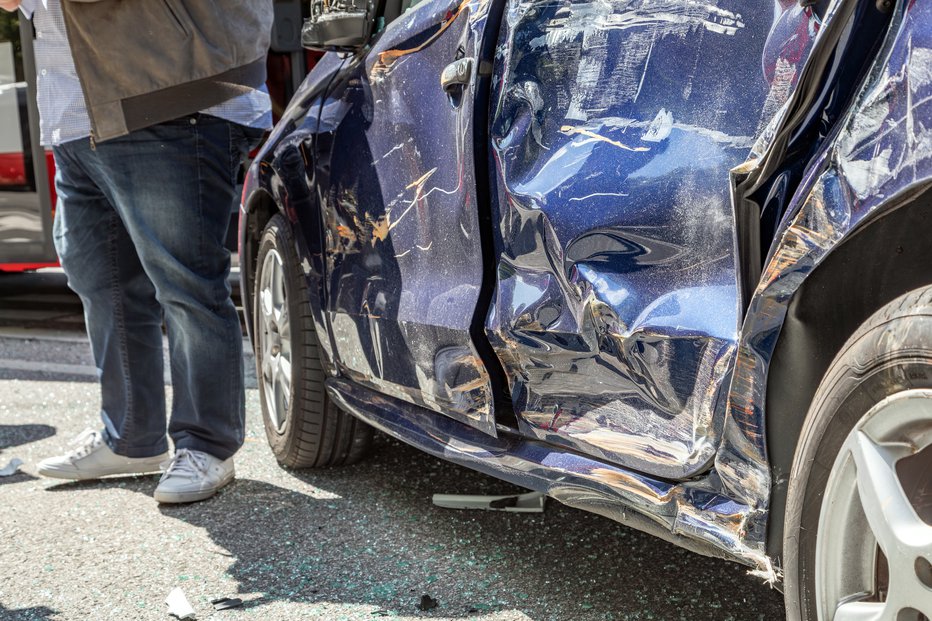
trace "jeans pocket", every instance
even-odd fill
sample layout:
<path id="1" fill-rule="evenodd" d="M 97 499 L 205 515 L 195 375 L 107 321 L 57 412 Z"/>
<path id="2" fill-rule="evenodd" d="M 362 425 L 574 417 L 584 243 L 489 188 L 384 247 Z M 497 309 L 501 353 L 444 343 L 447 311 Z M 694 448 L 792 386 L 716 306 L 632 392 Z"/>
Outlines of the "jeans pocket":
<path id="1" fill-rule="evenodd" d="M 230 143 L 231 169 L 233 172 L 233 177 L 236 183 L 241 183 L 244 165 L 247 161 L 252 151 L 258 147 L 262 140 L 265 134 L 265 130 L 250 127 L 231 122 L 229 123 L 230 131 Z"/>

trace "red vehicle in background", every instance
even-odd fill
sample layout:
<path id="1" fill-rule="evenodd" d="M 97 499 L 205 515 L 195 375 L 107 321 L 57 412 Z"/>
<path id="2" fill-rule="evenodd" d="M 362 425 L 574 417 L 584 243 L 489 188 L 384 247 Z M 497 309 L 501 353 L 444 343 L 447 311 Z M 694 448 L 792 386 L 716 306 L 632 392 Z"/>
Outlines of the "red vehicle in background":
<path id="1" fill-rule="evenodd" d="M 51 157 L 38 144 L 38 116 L 35 104 L 34 66 L 31 42 L 31 28 L 27 22 L 17 31 L 12 27 L 17 16 L 13 14 L 1 14 L 0 19 L 4 20 L 0 42 L 0 271 L 21 271 L 55 264 L 56 260 L 51 235 L 54 166 Z"/>
<path id="2" fill-rule="evenodd" d="M 58 265 L 51 232 L 55 201 L 54 178 L 54 160 L 50 151 L 45 151 L 39 143 L 39 125 L 35 94 L 35 69 L 32 25 L 28 20 L 20 19 L 20 14 L 0 12 L 0 272 L 19 272 Z M 301 27 L 306 11 L 301 1 L 275 0 L 275 22 L 268 64 L 268 88 L 273 101 L 273 114 L 275 121 L 319 55 L 304 51 L 300 42 Z M 235 248 L 235 226 L 231 226 L 230 248 Z M 238 205 L 231 205 L 231 218 L 237 218 Z"/>

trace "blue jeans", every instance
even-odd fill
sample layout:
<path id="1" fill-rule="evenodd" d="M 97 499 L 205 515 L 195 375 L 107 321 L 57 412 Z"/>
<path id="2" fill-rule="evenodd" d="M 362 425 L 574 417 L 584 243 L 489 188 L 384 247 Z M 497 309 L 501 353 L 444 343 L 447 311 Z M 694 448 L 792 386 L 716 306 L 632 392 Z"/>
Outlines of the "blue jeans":
<path id="1" fill-rule="evenodd" d="M 242 332 L 228 283 L 230 253 L 223 247 L 234 201 L 238 169 L 249 148 L 257 142 L 261 132 L 206 115 L 191 115 L 92 146 L 89 140 L 76 140 L 54 148 L 58 199 L 53 238 L 70 287 L 82 298 L 91 345 L 101 384 L 101 414 L 109 447 L 118 454 L 130 457 L 150 457 L 167 451 L 162 324 L 167 325 L 173 390 L 169 433 L 176 447 L 199 450 L 225 460 L 242 446 L 244 435 L 244 394 Z"/>

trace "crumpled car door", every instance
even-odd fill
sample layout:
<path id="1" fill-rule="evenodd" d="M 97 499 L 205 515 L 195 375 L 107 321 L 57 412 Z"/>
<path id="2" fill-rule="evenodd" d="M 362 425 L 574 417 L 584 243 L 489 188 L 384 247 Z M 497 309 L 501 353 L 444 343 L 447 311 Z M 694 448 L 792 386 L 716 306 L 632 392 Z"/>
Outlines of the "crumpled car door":
<path id="1" fill-rule="evenodd" d="M 685 478 L 704 468 L 713 456 L 741 319 L 735 220 L 729 194 L 729 170 L 747 159 L 756 140 L 789 95 L 820 25 L 812 13 L 793 2 L 646 0 L 541 2 L 509 0 L 494 75 L 492 134 L 499 229 L 497 291 L 485 327 L 508 374 L 521 433 L 648 473 L 671 478 Z"/>
<path id="2" fill-rule="evenodd" d="M 473 116 L 479 52 L 491 2 L 424 0 L 389 25 L 354 70 L 342 73 L 322 111 L 317 186 L 321 190 L 328 275 L 326 311 L 333 337 L 335 360 L 342 374 L 362 386 L 439 412 L 495 435 L 494 408 L 489 376 L 469 335 L 484 278 L 474 166 Z"/>

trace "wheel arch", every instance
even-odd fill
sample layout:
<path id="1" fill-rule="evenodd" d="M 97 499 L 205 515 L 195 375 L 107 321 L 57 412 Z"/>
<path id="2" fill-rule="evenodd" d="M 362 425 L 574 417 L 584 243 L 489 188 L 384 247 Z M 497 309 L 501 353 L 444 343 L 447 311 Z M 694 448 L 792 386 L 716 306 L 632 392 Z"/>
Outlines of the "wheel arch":
<path id="1" fill-rule="evenodd" d="M 768 372 L 766 399 L 766 436 L 768 457 L 773 481 L 767 531 L 767 554 L 772 558 L 781 560 L 788 484 L 800 433 L 813 397 L 827 369 L 848 338 L 876 311 L 897 297 L 922 286 L 932 284 L 932 264 L 928 254 L 932 237 L 932 187 L 924 185 L 893 200 L 841 242 L 807 277 L 791 299 Z"/>
<path id="2" fill-rule="evenodd" d="M 243 204 L 240 227 L 239 255 L 241 275 L 241 296 L 246 327 L 250 340 L 254 344 L 252 306 L 256 274 L 256 263 L 258 256 L 261 235 L 267 224 L 275 214 L 280 212 L 278 205 L 272 195 L 263 188 L 259 187 L 253 191 Z"/>

